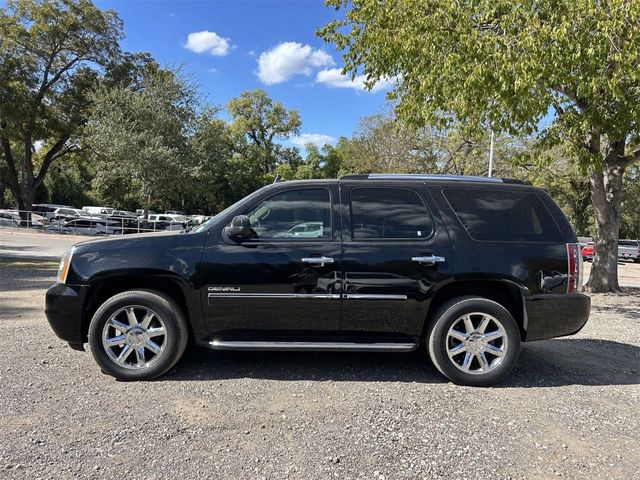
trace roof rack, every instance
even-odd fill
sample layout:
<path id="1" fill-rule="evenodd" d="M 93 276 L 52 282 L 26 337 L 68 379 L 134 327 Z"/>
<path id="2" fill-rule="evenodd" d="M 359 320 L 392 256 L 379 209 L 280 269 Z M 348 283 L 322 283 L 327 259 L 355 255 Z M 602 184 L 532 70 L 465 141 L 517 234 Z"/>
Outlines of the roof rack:
<path id="1" fill-rule="evenodd" d="M 519 180 L 498 178 L 494 177 L 469 176 L 459 175 L 426 174 L 356 174 L 352 175 L 345 175 L 338 178 L 341 180 L 431 180 L 472 182 L 497 183 L 515 183 L 522 184 L 523 182 Z"/>

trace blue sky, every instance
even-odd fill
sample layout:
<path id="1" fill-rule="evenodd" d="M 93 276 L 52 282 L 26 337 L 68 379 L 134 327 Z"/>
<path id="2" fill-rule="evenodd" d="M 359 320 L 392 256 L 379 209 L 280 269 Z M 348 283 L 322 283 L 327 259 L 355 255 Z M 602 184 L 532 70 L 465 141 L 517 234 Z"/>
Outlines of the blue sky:
<path id="1" fill-rule="evenodd" d="M 354 82 L 340 74 L 342 63 L 338 52 L 315 35 L 316 30 L 339 14 L 319 0 L 210 0 L 206 1 L 132 0 L 94 0 L 98 7 L 116 10 L 124 21 L 126 37 L 122 43 L 122 48 L 129 52 L 148 51 L 162 64 L 182 66 L 186 72 L 193 75 L 201 90 L 213 104 L 222 105 L 245 90 L 264 88 L 274 100 L 281 101 L 286 107 L 299 110 L 302 120 L 302 135 L 294 143 L 331 141 L 341 136 L 351 136 L 361 117 L 383 111 L 385 107 L 385 85 L 378 85 L 374 92 L 363 91 L 361 78 Z"/>

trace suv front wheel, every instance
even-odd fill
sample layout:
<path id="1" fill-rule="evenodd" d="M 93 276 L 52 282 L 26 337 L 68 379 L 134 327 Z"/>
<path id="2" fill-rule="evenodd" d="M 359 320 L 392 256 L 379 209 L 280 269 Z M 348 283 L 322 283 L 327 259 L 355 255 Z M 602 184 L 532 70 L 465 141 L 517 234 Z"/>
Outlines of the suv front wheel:
<path id="1" fill-rule="evenodd" d="M 89 326 L 89 341 L 94 358 L 103 372 L 121 380 L 147 380 L 160 376 L 174 366 L 184 352 L 188 338 L 188 330 L 182 310 L 173 300 L 157 292 L 145 290 L 123 292 L 115 295 L 104 302 L 95 313 Z"/>
<path id="2" fill-rule="evenodd" d="M 520 349 L 520 334 L 518 326 L 512 315 L 502 305 L 482 297 L 457 297 L 442 305 L 433 317 L 430 330 L 427 336 L 427 344 L 430 357 L 437 369 L 454 383 L 472 386 L 488 386 L 501 382 L 512 370 L 517 362 Z"/>

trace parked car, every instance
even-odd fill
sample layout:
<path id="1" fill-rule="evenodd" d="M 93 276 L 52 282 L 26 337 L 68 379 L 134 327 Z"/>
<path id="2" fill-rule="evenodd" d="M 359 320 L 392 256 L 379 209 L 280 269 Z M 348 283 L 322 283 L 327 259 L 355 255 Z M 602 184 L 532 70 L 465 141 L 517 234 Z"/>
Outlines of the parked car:
<path id="1" fill-rule="evenodd" d="M 196 227 L 200 225 L 211 218 L 210 216 L 200 215 L 193 215 L 188 218 L 188 226 L 191 227 Z"/>
<path id="2" fill-rule="evenodd" d="M 618 242 L 618 259 L 633 260 L 635 264 L 640 262 L 640 242 L 637 240 L 630 240 L 624 239 Z"/>
<path id="3" fill-rule="evenodd" d="M 83 217 L 63 222 L 55 222 L 46 227 L 47 230 L 63 233 L 83 234 L 92 235 L 109 235 L 122 233 L 122 229 L 118 223 L 100 217 L 88 218 Z"/>
<path id="4" fill-rule="evenodd" d="M 135 213 L 139 218 L 144 217 L 144 209 L 136 209 Z M 150 210 L 146 213 L 149 215 L 154 214 L 156 214 L 156 212 L 152 210 Z"/>
<path id="5" fill-rule="evenodd" d="M 154 230 L 184 230 L 188 224 L 188 219 L 180 215 L 158 214 L 153 214 L 148 217 L 148 228 Z"/>
<path id="6" fill-rule="evenodd" d="M 90 215 L 85 211 L 80 209 L 68 208 L 57 208 L 49 219 L 49 222 L 53 222 L 62 223 L 78 218 L 90 218 Z"/>
<path id="7" fill-rule="evenodd" d="M 64 253 L 56 282 L 46 294 L 46 315 L 55 333 L 77 350 L 89 342 L 93 356 L 103 372 L 123 380 L 149 379 L 162 375 L 177 363 L 191 337 L 197 345 L 219 350 L 326 350 L 372 352 L 410 352 L 425 344 L 431 360 L 442 374 L 460 385 L 492 385 L 504 379 L 516 364 L 522 342 L 576 334 L 589 317 L 590 298 L 582 293 L 582 261 L 575 234 L 559 208 L 543 190 L 505 179 L 428 175 L 355 175 L 333 180 L 278 182 L 256 191 L 192 231 L 126 237 L 81 243 Z M 302 223 L 323 225 L 315 238 L 280 237 Z"/>
<path id="8" fill-rule="evenodd" d="M 177 215 L 185 217 L 186 215 L 186 213 L 182 211 L 174 210 L 166 210 L 165 213 L 167 215 Z"/>
<path id="9" fill-rule="evenodd" d="M 9 211 L 5 210 L 0 210 L 0 226 L 5 227 L 11 227 L 15 228 L 20 226 L 20 218 L 13 213 Z"/>
<path id="10" fill-rule="evenodd" d="M 141 228 L 145 228 L 140 225 L 141 222 L 138 217 L 135 213 L 127 211 L 119 210 L 113 210 L 111 214 L 107 218 L 113 221 L 117 224 L 122 228 L 123 233 L 137 233 Z"/>
<path id="11" fill-rule="evenodd" d="M 321 238 L 323 235 L 323 230 L 324 226 L 322 222 L 309 222 L 299 224 L 291 228 L 287 231 L 282 233 L 279 237 L 288 238 Z"/>
<path id="12" fill-rule="evenodd" d="M 45 221 L 42 215 L 38 213 L 34 213 L 33 211 L 29 214 L 25 214 L 25 218 L 21 218 L 19 210 L 5 209 L 0 211 L 4 213 L 4 218 L 8 220 L 10 217 L 13 222 L 13 226 L 17 227 L 21 227 L 31 229 L 43 229 Z M 8 224 L 12 222 L 7 222 L 6 226 L 12 226 Z M 1 221 L 0 225 L 2 225 Z"/>
<path id="13" fill-rule="evenodd" d="M 40 214 L 43 218 L 45 224 L 49 222 L 53 218 L 55 217 L 55 211 L 61 208 L 65 208 L 72 209 L 73 207 L 65 205 L 51 204 L 36 204 L 32 206 L 32 211 Z"/>
<path id="14" fill-rule="evenodd" d="M 595 246 L 594 242 L 588 242 L 582 249 L 581 254 L 584 261 L 593 261 L 594 251 Z"/>
<path id="15" fill-rule="evenodd" d="M 109 216 L 113 214 L 114 209 L 110 207 L 92 206 L 82 206 L 82 210 L 86 212 L 91 216 Z"/>

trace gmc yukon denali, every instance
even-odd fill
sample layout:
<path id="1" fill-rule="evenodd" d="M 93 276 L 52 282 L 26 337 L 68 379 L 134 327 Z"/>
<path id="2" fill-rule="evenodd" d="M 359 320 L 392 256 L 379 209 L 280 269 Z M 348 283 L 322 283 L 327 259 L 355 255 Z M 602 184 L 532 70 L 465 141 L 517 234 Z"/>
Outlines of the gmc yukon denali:
<path id="1" fill-rule="evenodd" d="M 544 191 L 507 179 L 427 175 L 348 175 L 338 179 L 282 182 L 266 186 L 234 204 L 194 230 L 104 239 L 77 244 L 63 255 L 56 283 L 46 293 L 46 315 L 56 335 L 80 351 L 87 342 L 101 371 L 123 380 L 143 380 L 160 376 L 174 366 L 189 343 L 220 350 L 315 350 L 377 352 L 408 352 L 423 347 L 439 372 L 458 384 L 484 386 L 502 381 L 516 364 L 522 342 L 574 334 L 586 324 L 590 309 L 590 297 L 581 294 L 582 257 L 574 231 L 558 207 Z"/>

